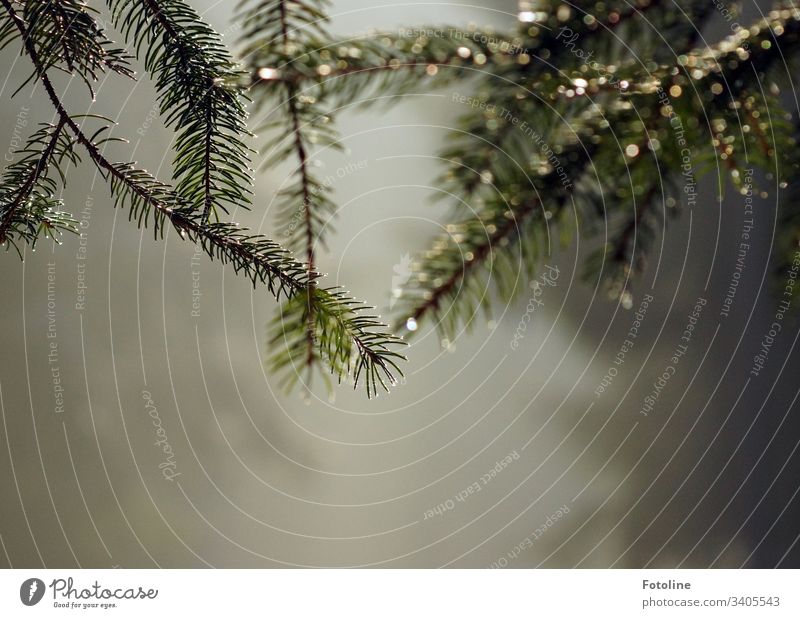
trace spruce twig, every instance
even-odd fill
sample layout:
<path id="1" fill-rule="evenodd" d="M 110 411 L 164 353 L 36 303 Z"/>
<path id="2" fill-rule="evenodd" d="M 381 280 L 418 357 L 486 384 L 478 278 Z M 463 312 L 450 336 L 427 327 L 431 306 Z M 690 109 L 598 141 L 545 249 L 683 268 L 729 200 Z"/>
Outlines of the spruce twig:
<path id="1" fill-rule="evenodd" d="M 59 123 L 69 130 L 110 184 L 117 204 L 127 201 L 130 206 L 130 216 L 141 226 L 152 220 L 155 234 L 163 233 L 167 221 L 185 238 L 200 244 L 209 256 L 232 265 L 237 272 L 243 272 L 256 284 L 262 281 L 277 298 L 294 299 L 308 289 L 308 279 L 317 279 L 321 276 L 294 260 L 276 243 L 262 236 L 248 234 L 232 223 L 209 223 L 203 213 L 167 185 L 158 181 L 132 164 L 113 163 L 106 159 L 98 145 L 69 114 L 55 91 L 33 39 L 29 36 L 25 23 L 8 0 L 0 1 L 18 31 L 25 51 L 34 66 L 36 74 L 59 118 Z M 383 325 L 373 317 L 364 314 L 365 307 L 337 290 L 315 288 L 311 303 L 317 311 L 324 311 L 329 321 L 327 329 L 316 342 L 331 362 L 331 368 L 340 380 L 351 375 L 357 387 L 363 375 L 368 396 L 376 395 L 379 387 L 388 388 L 399 368 L 397 363 L 404 358 L 394 349 L 403 343 L 396 337 L 381 330 Z M 94 135 L 105 132 L 106 126 Z"/>

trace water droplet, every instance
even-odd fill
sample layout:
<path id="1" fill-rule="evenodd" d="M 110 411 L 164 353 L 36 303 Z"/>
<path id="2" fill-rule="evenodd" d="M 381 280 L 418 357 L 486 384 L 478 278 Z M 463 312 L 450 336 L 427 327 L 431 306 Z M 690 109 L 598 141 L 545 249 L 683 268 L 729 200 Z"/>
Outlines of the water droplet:
<path id="1" fill-rule="evenodd" d="M 276 79 L 280 76 L 280 72 L 276 69 L 272 68 L 265 68 L 267 67 L 259 69 L 258 74 L 259 78 L 263 80 L 272 80 Z"/>
<path id="2" fill-rule="evenodd" d="M 621 303 L 625 310 L 630 310 L 633 305 L 633 301 L 632 294 L 627 291 L 622 294 Z"/>

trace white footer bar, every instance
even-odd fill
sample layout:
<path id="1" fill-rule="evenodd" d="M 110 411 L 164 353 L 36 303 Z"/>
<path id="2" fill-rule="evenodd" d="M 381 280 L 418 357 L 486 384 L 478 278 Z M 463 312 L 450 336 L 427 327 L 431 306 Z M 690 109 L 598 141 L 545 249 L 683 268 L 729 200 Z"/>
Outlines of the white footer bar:
<path id="1" fill-rule="evenodd" d="M 201 616 L 238 616 L 412 618 L 416 617 L 559 616 L 732 616 L 800 616 L 800 579 L 798 571 L 652 570 L 647 571 L 619 570 L 231 570 L 16 570 L 0 571 L 0 616 L 84 615 L 126 617 L 184 616 L 197 612 Z"/>

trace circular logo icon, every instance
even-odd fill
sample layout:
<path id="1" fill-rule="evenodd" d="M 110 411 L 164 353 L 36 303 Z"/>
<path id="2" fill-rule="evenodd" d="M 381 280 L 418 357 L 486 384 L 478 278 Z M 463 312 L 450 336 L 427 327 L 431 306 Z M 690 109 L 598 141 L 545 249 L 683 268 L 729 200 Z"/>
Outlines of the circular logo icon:
<path id="1" fill-rule="evenodd" d="M 23 582 L 20 588 L 20 598 L 22 603 L 27 606 L 32 606 L 37 604 L 42 598 L 45 592 L 45 584 L 41 579 L 35 578 L 30 578 Z"/>

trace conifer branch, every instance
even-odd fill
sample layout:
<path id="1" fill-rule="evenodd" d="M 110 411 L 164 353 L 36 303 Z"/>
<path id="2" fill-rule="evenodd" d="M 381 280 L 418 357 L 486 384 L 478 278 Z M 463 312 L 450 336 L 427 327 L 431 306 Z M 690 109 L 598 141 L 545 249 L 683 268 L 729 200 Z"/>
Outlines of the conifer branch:
<path id="1" fill-rule="evenodd" d="M 797 48 L 800 16 L 796 10 L 773 13 L 758 24 L 711 48 L 693 51 L 682 64 L 643 72 L 631 62 L 620 67 L 620 76 L 636 86 L 625 90 L 626 100 L 615 106 L 614 90 L 607 90 L 600 106 L 588 107 L 575 96 L 575 85 L 567 98 L 561 80 L 542 72 L 532 87 L 559 104 L 551 117 L 535 116 L 525 100 L 514 102 L 527 70 L 522 67 L 507 87 L 491 76 L 492 90 L 476 97 L 481 111 L 468 114 L 460 132 L 478 137 L 460 141 L 441 155 L 455 161 L 446 180 L 450 189 L 468 199 L 488 192 L 474 217 L 453 225 L 414 266 L 414 273 L 403 293 L 404 301 L 399 326 L 409 324 L 414 331 L 422 318 L 434 313 L 444 334 L 453 335 L 458 324 L 470 324 L 479 305 L 487 305 L 489 280 L 493 280 L 503 299 L 510 299 L 519 287 L 520 264 L 529 274 L 534 258 L 550 247 L 544 232 L 548 224 L 543 217 L 529 217 L 532 213 L 545 211 L 556 222 L 564 204 L 559 185 L 535 146 L 545 143 L 564 165 L 565 175 L 577 188 L 573 197 L 583 212 L 590 212 L 603 194 L 595 195 L 590 169 L 601 169 L 608 185 L 600 190 L 614 196 L 613 211 L 600 210 L 600 215 L 625 219 L 617 238 L 588 261 L 589 273 L 602 267 L 613 293 L 621 295 L 630 276 L 644 269 L 644 255 L 656 230 L 643 224 L 656 204 L 668 198 L 681 205 L 682 190 L 673 179 L 682 167 L 682 152 L 676 130 L 696 154 L 689 174 L 692 188 L 717 147 L 735 183 L 740 184 L 745 172 L 733 153 L 747 150 L 750 154 L 749 164 L 770 171 L 772 147 L 765 148 L 761 131 L 729 132 L 726 127 L 739 126 L 738 110 L 780 108 L 775 99 L 753 95 L 754 87 L 786 53 Z M 585 143 L 597 142 L 590 158 L 582 155 L 570 130 L 526 141 L 509 126 L 521 119 L 541 119 L 540 131 L 560 114 L 565 114 Z M 655 127 L 643 127 L 641 137 L 629 130 L 621 146 L 603 127 L 627 127 L 639 122 L 634 108 L 657 110 Z M 687 126 L 699 103 L 705 106 L 710 125 Z M 509 162 L 526 162 L 534 156 L 526 177 L 508 173 Z M 598 93 L 596 78 L 575 80 L 586 91 Z M 500 214 L 521 225 L 498 224 Z M 782 38 L 780 49 L 770 43 L 775 33 Z M 693 91 L 715 95 L 698 101 Z M 657 160 L 650 154 L 651 147 L 659 147 Z M 669 124 L 671 116 L 688 124 Z M 795 149 L 797 145 L 784 143 L 783 150 Z M 630 177 L 636 188 L 624 186 Z M 535 169 L 544 163 L 544 175 Z M 512 250 L 524 238 L 525 246 Z M 676 93 L 664 100 L 666 90 Z M 534 186 L 548 189 L 537 192 Z"/>
<path id="2" fill-rule="evenodd" d="M 204 220 L 219 219 L 218 209 L 226 213 L 235 207 L 249 208 L 252 181 L 248 148 L 242 139 L 250 136 L 246 126 L 247 116 L 239 84 L 241 74 L 215 31 L 206 25 L 189 5 L 180 0 L 107 0 L 115 22 L 128 40 L 135 43 L 137 52 L 156 81 L 162 115 L 168 127 L 174 127 L 178 133 L 173 178 L 177 182 L 176 190 L 194 208 L 202 212 Z"/>
<path id="3" fill-rule="evenodd" d="M 297 107 L 295 86 L 288 81 L 286 85 L 286 99 L 299 167 L 298 171 L 301 187 L 300 195 L 304 210 L 303 214 L 306 238 L 305 242 L 306 260 L 308 271 L 312 272 L 315 268 L 315 258 L 314 245 L 315 239 L 312 210 L 313 206 L 308 171 L 308 158 L 301 130 L 300 117 Z M 311 301 L 314 295 L 315 281 L 310 278 L 308 283 L 307 296 L 308 297 L 306 323 L 306 351 L 305 360 L 306 368 L 310 369 L 315 361 L 315 330 L 316 318 Z M 281 42 L 285 48 L 289 48 L 290 42 L 286 0 L 279 0 Z"/>
<path id="4" fill-rule="evenodd" d="M 94 84 L 102 72 L 111 71 L 126 77 L 134 77 L 129 63 L 130 59 L 125 50 L 115 47 L 92 16 L 93 9 L 79 0 L 45 0 L 38 2 L 22 2 L 22 18 L 28 26 L 28 33 L 37 49 L 42 67 L 47 70 L 53 68 L 72 74 L 78 74 L 94 97 Z"/>
<path id="5" fill-rule="evenodd" d="M 451 162 L 441 184 L 470 205 L 470 211 L 455 207 L 455 222 L 416 263 L 401 302 L 407 327 L 435 315 L 444 333 L 453 334 L 495 295 L 509 301 L 535 273 L 542 255 L 553 250 L 551 232 L 567 237 L 566 209 L 573 205 L 580 224 L 595 233 L 601 220 L 611 224 L 611 239 L 588 259 L 588 273 L 602 275 L 616 295 L 624 292 L 630 278 L 644 269 L 648 246 L 659 231 L 654 209 L 665 203 L 675 215 L 693 205 L 695 180 L 706 170 L 724 168 L 741 191 L 745 172 L 754 167 L 775 172 L 795 190 L 800 157 L 795 128 L 781 107 L 777 69 L 800 50 L 800 10 L 780 2 L 765 18 L 710 47 L 695 50 L 699 26 L 715 12 L 702 0 L 680 0 L 680 15 L 670 2 L 613 0 L 591 7 L 594 13 L 570 5 L 522 14 L 518 30 L 510 34 L 426 27 L 354 40 L 334 40 L 326 30 L 325 0 L 246 0 L 244 15 L 247 67 L 242 73 L 219 38 L 184 0 L 107 0 L 114 20 L 155 82 L 164 123 L 177 132 L 172 184 L 162 183 L 133 164 L 108 161 L 103 146 L 113 140 L 109 119 L 70 115 L 54 89 L 49 71 L 79 76 L 90 89 L 103 71 L 132 77 L 126 50 L 115 48 L 97 24 L 89 7 L 76 0 L 29 2 L 0 1 L 9 18 L 0 22 L 0 48 L 18 40 L 35 69 L 22 86 L 38 79 L 57 112 L 56 123 L 37 130 L 4 173 L 0 194 L 0 241 L 10 247 L 71 226 L 57 196 L 61 160 L 75 162 L 77 143 L 109 183 L 115 205 L 128 207 L 130 218 L 162 235 L 168 226 L 257 283 L 263 283 L 284 305 L 271 330 L 273 368 L 293 370 L 286 381 L 297 381 L 298 369 L 325 363 L 340 382 L 348 376 L 364 383 L 370 397 L 393 381 L 402 342 L 339 289 L 321 287 L 315 249 L 336 210 L 328 185 L 315 177 L 310 163 L 318 148 L 339 146 L 329 110 L 351 99 L 391 100 L 393 95 L 475 76 L 475 96 L 457 96 L 453 102 L 465 105 L 459 135 L 441 155 Z M 270 136 L 268 165 L 297 157 L 291 183 L 280 194 L 279 220 L 289 245 L 301 250 L 307 262 L 298 262 L 276 242 L 220 221 L 220 213 L 250 204 L 251 171 L 243 87 L 246 79 L 259 109 L 274 98 L 279 104 L 260 127 Z M 797 218 L 789 208 L 785 243 L 796 242 Z M 634 53 L 620 55 L 620 37 Z M 647 36 L 650 24 L 658 26 L 660 36 Z"/>
<path id="6" fill-rule="evenodd" d="M 3 213 L 0 219 L 0 244 L 4 243 L 14 217 L 23 205 L 24 201 L 28 199 L 35 186 L 50 165 L 50 161 L 54 153 L 64 125 L 63 118 L 52 130 L 46 146 L 38 155 L 37 159 L 30 167 L 30 171 L 24 176 L 27 176 L 22 185 L 15 193 L 11 202 L 3 208 Z"/>
<path id="7" fill-rule="evenodd" d="M 464 279 L 491 259 L 492 252 L 496 251 L 502 240 L 521 239 L 522 233 L 520 227 L 536 214 L 537 210 L 541 208 L 541 204 L 538 200 L 532 199 L 522 204 L 511 216 L 506 217 L 499 227 L 492 223 L 488 224 L 493 233 L 486 233 L 481 242 L 471 244 L 463 248 L 469 256 L 462 259 L 461 264 L 451 269 L 446 279 L 439 285 L 433 288 L 424 296 L 424 300 L 417 306 L 411 317 L 415 322 L 419 322 L 429 313 L 435 313 L 443 308 L 443 300 L 458 293 L 460 284 L 464 284 Z M 425 266 L 434 271 L 432 262 L 428 261 Z M 504 244 L 504 250 L 508 250 L 508 244 Z M 431 274 L 425 274 L 427 279 Z M 461 227 L 456 225 L 456 230 Z M 448 271 L 443 269 L 443 274 Z"/>
<path id="8" fill-rule="evenodd" d="M 60 121 L 57 125 L 46 125 L 34 133 L 19 154 L 23 157 L 6 168 L 0 184 L 0 245 L 13 246 L 21 256 L 21 249 L 15 238 L 22 240 L 34 246 L 39 236 L 44 234 L 57 240 L 56 234 L 62 231 L 75 231 L 74 221 L 68 214 L 61 212 L 61 201 L 56 198 L 56 183 L 47 176 L 51 166 L 56 168 L 62 181 L 65 177 L 59 166 L 65 157 L 74 164 L 76 158 L 71 152 L 71 144 L 63 134 L 64 123 Z"/>
<path id="9" fill-rule="evenodd" d="M 112 137 L 96 143 L 96 138 L 106 132 L 108 127 L 103 127 L 90 138 L 68 113 L 53 86 L 33 41 L 28 35 L 25 23 L 15 11 L 9 0 L 0 0 L 22 40 L 24 49 L 34 66 L 38 77 L 59 118 L 59 123 L 70 130 L 76 142 L 81 145 L 109 183 L 117 205 L 128 202 L 131 216 L 141 227 L 152 221 L 155 234 L 163 233 L 167 220 L 185 238 L 200 244 L 209 256 L 232 265 L 235 271 L 246 274 L 255 285 L 261 281 L 278 298 L 292 299 L 308 290 L 308 281 L 321 276 L 295 260 L 276 243 L 262 236 L 248 234 L 233 223 L 209 223 L 201 212 L 178 193 L 131 164 L 111 163 L 98 146 Z M 378 320 L 363 313 L 366 308 L 337 290 L 315 288 L 313 296 L 307 305 L 329 317 L 327 327 L 315 342 L 332 362 L 331 369 L 340 380 L 349 375 L 357 386 L 363 374 L 368 396 L 376 396 L 378 386 L 385 388 L 393 382 L 398 360 L 403 358 L 394 348 L 404 344 L 400 339 L 382 330 L 383 326 Z"/>
<path id="10" fill-rule="evenodd" d="M 428 29 L 410 29 L 407 33 L 388 32 L 374 33 L 366 37 L 335 40 L 326 34 L 304 37 L 300 45 L 296 42 L 291 54 L 277 54 L 268 46 L 269 35 L 253 40 L 247 49 L 247 63 L 251 90 L 256 98 L 263 89 L 269 90 L 275 81 L 296 84 L 299 88 L 314 84 L 323 97 L 344 101 L 359 100 L 362 105 L 370 105 L 370 92 L 381 94 L 381 101 L 389 95 L 403 94 L 426 83 L 441 86 L 471 77 L 480 72 L 492 70 L 498 65 L 512 64 L 517 56 L 525 51 L 518 40 L 507 40 L 502 35 L 486 34 L 473 29 L 467 31 L 449 26 Z M 441 34 L 427 39 L 425 45 L 419 45 L 414 34 L 418 30 L 435 32 Z"/>
<path id="11" fill-rule="evenodd" d="M 292 181 L 279 195 L 278 216 L 280 225 L 289 245 L 304 254 L 309 272 L 316 268 L 316 246 L 324 243 L 324 231 L 331 229 L 328 221 L 335 213 L 335 206 L 329 197 L 330 187 L 316 178 L 310 169 L 312 146 L 322 145 L 337 149 L 339 144 L 328 117 L 322 110 L 322 96 L 315 81 L 304 83 L 281 79 L 264 79 L 264 85 L 255 96 L 257 106 L 261 108 L 275 97 L 278 104 L 264 124 L 258 129 L 274 135 L 265 148 L 271 155 L 264 165 L 272 165 L 294 156 L 297 162 Z M 322 9 L 306 2 L 293 0 L 279 0 L 273 3 L 257 3 L 243 15 L 247 30 L 255 38 L 247 43 L 255 54 L 272 67 L 284 57 L 288 63 L 278 70 L 261 69 L 274 77 L 291 71 L 291 57 L 295 50 L 306 45 L 310 32 L 328 37 L 323 25 L 327 18 Z M 318 313 L 313 303 L 301 308 L 296 302 L 287 302 L 282 308 L 280 318 L 271 324 L 272 341 L 284 341 L 286 345 L 270 359 L 273 370 L 287 372 L 287 384 L 295 383 L 299 371 L 304 371 L 310 384 L 314 368 L 322 361 L 328 361 L 315 343 L 320 328 L 330 321 Z M 309 279 L 306 300 L 315 298 L 317 281 Z M 304 346 L 296 345 L 299 340 L 305 341 Z M 284 348 L 292 353 L 285 355 Z"/>

